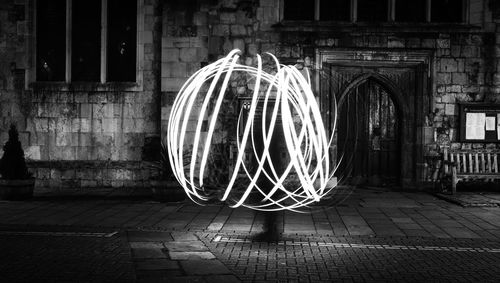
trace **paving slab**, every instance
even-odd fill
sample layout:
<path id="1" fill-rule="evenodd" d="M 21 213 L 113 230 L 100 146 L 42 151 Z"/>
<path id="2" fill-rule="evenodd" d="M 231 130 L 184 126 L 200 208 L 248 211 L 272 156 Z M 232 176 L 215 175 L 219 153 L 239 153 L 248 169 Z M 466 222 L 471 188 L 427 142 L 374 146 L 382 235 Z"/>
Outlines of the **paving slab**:
<path id="1" fill-rule="evenodd" d="M 173 240 L 172 236 L 170 232 L 146 231 L 128 231 L 128 235 L 129 241 L 134 242 L 160 242 L 171 241 Z"/>
<path id="2" fill-rule="evenodd" d="M 223 263 L 218 260 L 213 260 L 186 260 L 180 261 L 181 267 L 185 271 L 187 275 L 221 275 L 225 274 L 230 276 L 232 273 Z"/>
<path id="3" fill-rule="evenodd" d="M 164 245 L 170 253 L 171 252 L 194 251 L 209 251 L 206 247 L 201 241 L 197 240 L 198 241 L 179 241 L 181 242 L 174 241 L 165 243 Z"/>
<path id="4" fill-rule="evenodd" d="M 160 249 L 164 248 L 164 244 L 161 242 L 135 242 L 129 241 L 130 247 L 133 249 L 141 248 L 154 249 Z"/>
<path id="5" fill-rule="evenodd" d="M 148 259 L 144 260 L 137 260 L 135 263 L 136 270 L 176 270 L 180 269 L 180 266 L 177 261 L 170 260 L 166 259 Z"/>
<path id="6" fill-rule="evenodd" d="M 184 232 L 179 232 L 175 231 L 170 233 L 174 241 L 197 241 L 199 240 L 195 235 L 194 233 Z"/>
<path id="7" fill-rule="evenodd" d="M 132 253 L 135 259 L 151 259 L 166 258 L 166 254 L 161 250 L 163 249 L 155 248 L 132 248 Z"/>
<path id="8" fill-rule="evenodd" d="M 215 257 L 211 252 L 207 251 L 168 251 L 168 254 L 171 260 L 180 260 L 182 261 L 187 260 L 206 260 L 215 259 Z"/>
<path id="9" fill-rule="evenodd" d="M 242 282 L 236 276 L 232 275 L 207 275 L 209 276 L 204 276 L 205 281 L 208 283 L 223 283 L 221 282 L 228 283 L 235 283 Z"/>

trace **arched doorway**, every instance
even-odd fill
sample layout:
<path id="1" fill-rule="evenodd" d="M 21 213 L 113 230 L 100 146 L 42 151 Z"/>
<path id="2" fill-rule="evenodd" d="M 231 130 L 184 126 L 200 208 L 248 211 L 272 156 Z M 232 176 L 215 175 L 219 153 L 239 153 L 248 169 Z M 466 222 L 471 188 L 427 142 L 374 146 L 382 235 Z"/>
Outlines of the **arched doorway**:
<path id="1" fill-rule="evenodd" d="M 339 112 L 337 134 L 337 156 L 342 158 L 339 169 L 339 175 L 346 183 L 356 185 L 387 186 L 395 186 L 400 184 L 401 172 L 401 148 L 400 129 L 401 125 L 400 112 L 397 105 L 393 99 L 394 96 L 390 88 L 385 85 L 383 81 L 374 76 L 365 76 L 350 84 L 339 101 Z"/>

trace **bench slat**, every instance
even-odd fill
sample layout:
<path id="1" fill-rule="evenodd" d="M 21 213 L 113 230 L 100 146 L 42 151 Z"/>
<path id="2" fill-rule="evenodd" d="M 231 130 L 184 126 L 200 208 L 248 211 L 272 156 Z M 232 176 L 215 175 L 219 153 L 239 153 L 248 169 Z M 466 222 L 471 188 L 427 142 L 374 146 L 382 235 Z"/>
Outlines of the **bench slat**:
<path id="1" fill-rule="evenodd" d="M 481 162 L 482 166 L 481 168 L 481 172 L 486 172 L 485 162 L 485 158 L 484 153 L 481 153 Z"/>
<path id="2" fill-rule="evenodd" d="M 488 171 L 486 172 L 491 173 L 492 173 L 492 169 L 491 166 L 492 168 L 491 164 L 492 166 L 491 159 L 491 155 L 489 152 L 487 155 L 487 156 Z"/>
<path id="3" fill-rule="evenodd" d="M 478 154 L 479 153 L 475 153 L 474 158 L 475 156 L 475 173 L 479 173 L 480 172 L 479 169 Z"/>
<path id="4" fill-rule="evenodd" d="M 464 152 L 462 155 L 463 164 L 462 162 L 463 167 L 463 171 L 461 172 L 467 172 L 466 159 L 466 155 Z"/>
<path id="5" fill-rule="evenodd" d="M 470 153 L 468 154 L 469 164 L 469 172 L 474 172 L 473 169 L 472 154 Z"/>
<path id="6" fill-rule="evenodd" d="M 498 160 L 497 156 L 499 155 L 495 154 L 494 153 L 493 160 L 493 167 L 494 173 L 498 173 L 499 172 L 498 169 Z"/>

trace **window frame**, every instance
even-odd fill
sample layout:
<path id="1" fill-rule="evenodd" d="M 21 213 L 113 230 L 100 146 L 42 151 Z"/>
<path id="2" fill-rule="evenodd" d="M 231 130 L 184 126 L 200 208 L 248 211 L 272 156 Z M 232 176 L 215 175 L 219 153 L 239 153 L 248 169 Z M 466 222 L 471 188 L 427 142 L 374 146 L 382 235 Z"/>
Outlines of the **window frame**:
<path id="1" fill-rule="evenodd" d="M 66 40 L 65 75 L 65 81 L 38 81 L 36 72 L 37 46 L 37 0 L 31 0 L 30 4 L 32 32 L 32 37 L 27 47 L 30 51 L 29 52 L 32 56 L 27 74 L 27 81 L 26 90 L 31 86 L 35 87 L 40 86 L 59 86 L 61 90 L 68 90 L 73 88 L 73 86 L 78 85 L 78 89 L 87 90 L 106 90 L 118 86 L 122 89 L 128 91 L 143 91 L 144 51 L 144 0 L 136 0 L 137 5 L 136 32 L 136 81 L 112 82 L 107 81 L 107 73 L 108 61 L 107 57 L 108 37 L 108 0 L 101 0 L 101 35 L 100 58 L 100 81 L 79 82 L 73 82 L 71 77 L 72 67 L 72 23 L 72 4 L 74 0 L 66 0 L 66 32 L 64 36 Z"/>
<path id="2" fill-rule="evenodd" d="M 462 20 L 459 22 L 447 23 L 443 23 L 431 22 L 431 16 L 432 0 L 426 0 L 426 9 L 425 22 L 410 22 L 398 21 L 397 23 L 425 24 L 427 23 L 432 24 L 450 24 L 461 25 L 470 23 L 469 16 L 470 0 L 463 0 L 462 3 L 463 6 L 462 11 Z M 350 21 L 323 21 L 326 22 L 330 22 L 349 23 L 353 24 L 360 23 L 372 23 L 370 22 L 358 21 L 358 0 L 350 0 L 351 5 L 350 16 Z M 396 23 L 395 19 L 397 14 L 395 13 L 396 7 L 396 1 L 407 1 L 405 0 L 388 0 L 388 17 L 386 22 L 380 22 L 383 23 Z M 321 21 L 320 17 L 321 5 L 321 1 L 329 1 L 327 0 L 314 0 L 314 9 L 315 13 L 314 17 L 314 21 L 317 22 Z M 285 0 L 279 0 L 279 22 L 294 22 L 290 20 L 286 20 L 284 13 Z M 301 20 L 305 22 L 309 20 Z"/>

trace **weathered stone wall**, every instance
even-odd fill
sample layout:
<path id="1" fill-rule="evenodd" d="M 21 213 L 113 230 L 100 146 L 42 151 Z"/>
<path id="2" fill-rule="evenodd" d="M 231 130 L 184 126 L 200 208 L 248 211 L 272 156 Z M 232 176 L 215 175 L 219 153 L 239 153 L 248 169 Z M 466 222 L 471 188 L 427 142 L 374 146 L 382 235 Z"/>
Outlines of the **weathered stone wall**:
<path id="1" fill-rule="evenodd" d="M 243 50 L 242 63 L 255 65 L 255 54 L 269 52 L 277 55 L 283 63 L 304 63 L 315 59 L 315 49 L 414 50 L 431 50 L 434 54 L 431 70 L 432 105 L 425 122 L 435 133 L 435 140 L 426 144 L 427 153 L 437 152 L 441 146 L 464 147 L 498 147 L 498 144 L 457 143 L 458 115 L 457 102 L 471 101 L 500 103 L 500 34 L 498 5 L 492 0 L 488 5 L 479 0 L 470 0 L 470 26 L 423 26 L 403 27 L 396 25 L 365 26 L 361 25 L 332 26 L 299 24 L 280 24 L 279 0 L 209 0 L 189 1 L 163 1 L 163 18 L 161 48 L 162 133 L 166 132 L 166 124 L 174 97 L 186 79 L 201 67 L 225 55 L 234 47 Z M 33 54 L 28 48 L 33 37 L 32 8 L 27 0 L 6 0 L 0 2 L 0 142 L 6 142 L 9 124 L 17 123 L 22 143 L 38 180 L 38 187 L 64 188 L 106 186 L 146 186 L 150 171 L 145 169 L 143 152 L 150 140 L 150 136 L 157 134 L 155 110 L 153 59 L 154 55 L 153 37 L 154 11 L 153 0 L 144 0 L 141 12 L 143 21 L 140 25 L 142 72 L 143 80 L 139 89 L 123 85 L 88 85 L 33 84 L 32 78 L 26 75 L 33 66 Z M 252 89 L 243 78 L 235 78 L 231 91 L 240 94 Z M 225 129 L 220 129 L 221 137 L 232 135 Z"/>
<path id="2" fill-rule="evenodd" d="M 11 123 L 16 123 L 20 131 L 20 138 L 23 145 L 29 144 L 30 137 L 30 133 L 25 131 L 26 123 L 24 118 L 29 111 L 30 107 L 29 102 L 26 102 L 27 94 L 23 91 L 24 87 L 24 76 L 27 65 L 27 59 L 25 55 L 26 50 L 25 46 L 27 31 L 27 23 L 24 12 L 25 6 L 22 1 L 7 0 L 0 3 L 0 113 L 1 117 L 0 124 L 0 139 L 3 143 L 8 137 L 8 129 Z M 0 149 L 0 153 L 3 153 L 3 149 Z"/>
<path id="3" fill-rule="evenodd" d="M 33 82 L 34 78 L 26 77 L 29 86 L 25 90 L 25 73 L 31 68 L 34 60 L 27 47 L 31 44 L 33 25 L 30 21 L 33 8 L 29 1 L 15 0 L 0 3 L 0 77 L 3 82 L 0 86 L 0 103 L 2 119 L 0 123 L 0 142 L 6 142 L 8 126 L 12 123 L 18 124 L 22 144 L 31 170 L 37 178 L 37 189 L 73 189 L 83 187 L 107 186 L 111 187 L 134 186 L 147 186 L 151 173 L 143 163 L 143 152 L 151 137 L 157 134 L 154 110 L 152 61 L 154 52 L 152 39 L 153 21 L 153 1 L 144 1 L 139 12 L 142 16 L 143 22 L 139 24 L 139 41 L 138 50 L 143 50 L 139 57 L 142 81 L 137 84 L 123 83 L 111 83 L 107 84 L 89 83 L 67 84 L 63 83 Z"/>
<path id="4" fill-rule="evenodd" d="M 164 32 L 162 56 L 162 90 L 164 94 L 162 113 L 162 121 L 165 126 L 173 99 L 187 77 L 206 64 L 214 61 L 235 48 L 242 50 L 245 61 L 251 63 L 256 53 L 272 52 L 285 63 L 302 63 L 315 58 L 315 48 L 326 49 L 414 50 L 431 50 L 433 54 L 431 69 L 431 90 L 432 100 L 429 113 L 422 113 L 426 120 L 417 123 L 431 127 L 434 132 L 434 137 L 427 141 L 423 154 L 435 154 L 444 146 L 471 148 L 472 144 L 458 142 L 458 102 L 483 102 L 500 103 L 500 85 L 499 64 L 500 37 L 489 6 L 478 0 L 471 1 L 469 17 L 470 26 L 456 25 L 426 25 L 402 26 L 386 24 L 375 26 L 360 25 L 336 26 L 279 23 L 279 0 L 246 1 L 230 0 L 218 1 L 198 1 L 199 5 L 189 6 L 174 2 L 167 3 L 164 12 Z M 475 148 L 500 148 L 500 144 L 474 143 Z"/>

